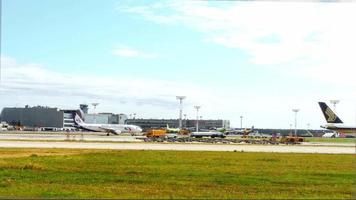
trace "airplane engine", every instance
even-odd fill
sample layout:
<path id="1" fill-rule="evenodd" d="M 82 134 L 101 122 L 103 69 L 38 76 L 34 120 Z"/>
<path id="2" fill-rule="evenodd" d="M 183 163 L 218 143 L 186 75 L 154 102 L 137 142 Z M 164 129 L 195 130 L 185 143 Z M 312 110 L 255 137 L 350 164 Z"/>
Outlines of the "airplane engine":
<path id="1" fill-rule="evenodd" d="M 107 130 L 107 136 L 111 135 L 109 134 L 111 133 L 117 135 L 121 133 L 121 131 L 119 130 Z"/>

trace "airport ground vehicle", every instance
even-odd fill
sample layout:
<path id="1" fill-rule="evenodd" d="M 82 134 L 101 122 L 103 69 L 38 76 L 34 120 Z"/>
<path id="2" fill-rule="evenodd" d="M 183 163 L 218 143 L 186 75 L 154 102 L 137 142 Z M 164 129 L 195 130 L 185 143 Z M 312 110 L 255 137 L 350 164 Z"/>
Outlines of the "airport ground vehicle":
<path id="1" fill-rule="evenodd" d="M 327 132 L 329 133 L 325 133 L 325 134 L 321 136 L 324 138 L 334 138 L 339 137 L 339 134 L 336 132 Z"/>
<path id="2" fill-rule="evenodd" d="M 4 131 L 8 130 L 8 124 L 5 122 L 1 122 L 0 125 L 0 131 Z"/>
<path id="3" fill-rule="evenodd" d="M 189 135 L 189 131 L 185 129 L 183 129 L 179 131 L 179 134 L 182 135 Z"/>
<path id="4" fill-rule="evenodd" d="M 300 142 L 304 142 L 304 138 L 303 137 L 293 136 L 285 136 L 287 137 L 282 137 L 280 140 L 281 143 L 290 144 L 295 144 Z"/>
<path id="5" fill-rule="evenodd" d="M 146 136 L 146 137 L 150 138 L 151 137 L 164 137 L 167 133 L 168 132 L 164 129 L 151 129 L 147 131 Z"/>

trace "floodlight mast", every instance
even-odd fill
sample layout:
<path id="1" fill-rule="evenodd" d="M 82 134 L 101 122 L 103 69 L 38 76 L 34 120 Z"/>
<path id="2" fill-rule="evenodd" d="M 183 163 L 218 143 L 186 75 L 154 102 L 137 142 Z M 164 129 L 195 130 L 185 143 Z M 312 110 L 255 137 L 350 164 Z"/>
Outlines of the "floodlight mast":
<path id="1" fill-rule="evenodd" d="M 299 109 L 292 109 L 292 110 L 295 114 L 295 125 L 294 123 L 295 127 L 294 133 L 297 138 L 297 113 L 301 110 Z"/>
<path id="2" fill-rule="evenodd" d="M 199 114 L 198 116 L 199 112 L 198 114 L 200 108 L 202 107 L 197 105 L 193 107 L 197 110 L 197 111 L 196 115 L 197 113 L 196 118 L 196 132 L 199 132 Z"/>
<path id="3" fill-rule="evenodd" d="M 330 100 L 330 103 L 333 104 L 334 111 L 336 114 L 336 104 L 337 104 L 341 101 L 339 100 Z"/>
<path id="4" fill-rule="evenodd" d="M 183 101 L 186 97 L 187 96 L 176 96 L 176 99 L 178 99 L 180 104 L 179 113 L 179 129 L 182 129 L 182 119 Z"/>
<path id="5" fill-rule="evenodd" d="M 98 123 L 96 121 L 96 107 L 100 104 L 98 103 L 92 103 L 92 104 L 94 108 L 94 124 Z"/>

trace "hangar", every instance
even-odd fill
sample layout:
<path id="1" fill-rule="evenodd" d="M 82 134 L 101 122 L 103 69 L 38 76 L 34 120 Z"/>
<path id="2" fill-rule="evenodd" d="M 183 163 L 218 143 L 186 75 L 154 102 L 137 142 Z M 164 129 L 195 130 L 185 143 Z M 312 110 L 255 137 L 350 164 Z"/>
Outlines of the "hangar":
<path id="1" fill-rule="evenodd" d="M 61 110 L 57 108 L 52 108 L 43 106 L 39 106 L 31 107 L 27 105 L 22 108 L 18 107 L 4 108 L 0 115 L 0 120 L 6 122 L 11 125 L 15 126 L 38 127 L 64 128 L 73 128 L 74 126 L 73 113 L 77 113 L 81 115 L 81 112 L 78 110 Z"/>

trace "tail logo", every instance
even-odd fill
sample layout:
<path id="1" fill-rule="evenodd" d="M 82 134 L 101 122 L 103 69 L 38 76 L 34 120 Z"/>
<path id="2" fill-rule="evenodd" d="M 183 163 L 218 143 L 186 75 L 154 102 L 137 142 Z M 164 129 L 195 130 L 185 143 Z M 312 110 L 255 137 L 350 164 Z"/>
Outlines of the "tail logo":
<path id="1" fill-rule="evenodd" d="M 325 114 L 328 116 L 327 121 L 330 122 L 331 122 L 335 121 L 336 117 L 336 116 L 332 110 L 328 107 L 325 111 Z"/>
<path id="2" fill-rule="evenodd" d="M 75 116 L 75 121 L 77 124 L 81 124 L 82 122 L 82 121 L 78 115 Z"/>

